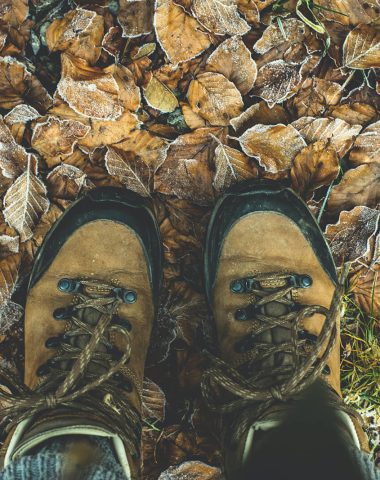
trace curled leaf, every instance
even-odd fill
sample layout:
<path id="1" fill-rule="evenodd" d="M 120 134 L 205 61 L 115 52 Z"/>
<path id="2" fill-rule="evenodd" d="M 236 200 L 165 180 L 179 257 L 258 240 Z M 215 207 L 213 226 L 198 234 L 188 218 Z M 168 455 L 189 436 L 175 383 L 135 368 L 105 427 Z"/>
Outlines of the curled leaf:
<path id="1" fill-rule="evenodd" d="M 69 200 L 75 200 L 84 186 L 86 181 L 86 175 L 83 171 L 76 167 L 71 165 L 62 164 L 52 170 L 47 177 L 47 182 L 49 194 L 56 198 L 59 198 Z"/>
<path id="2" fill-rule="evenodd" d="M 4 120 L 7 125 L 11 126 L 15 124 L 20 123 L 24 124 L 41 116 L 38 111 L 29 105 L 21 104 L 14 107 L 8 114 L 4 116 Z"/>
<path id="3" fill-rule="evenodd" d="M 143 382 L 142 399 L 142 415 L 143 419 L 153 419 L 158 420 L 162 422 L 165 418 L 165 414 L 166 400 L 165 395 L 161 388 L 155 383 L 151 380 L 145 377 Z"/>
<path id="4" fill-rule="evenodd" d="M 350 153 L 350 162 L 355 165 L 359 165 L 364 163 L 379 162 L 380 164 L 380 120 L 370 125 L 357 137 L 353 148 Z"/>
<path id="5" fill-rule="evenodd" d="M 367 267 L 363 267 L 350 279 L 351 287 L 351 291 L 353 292 L 355 301 L 364 312 L 378 318 L 380 314 L 380 263 L 378 263 L 369 269 Z M 379 321 L 377 321 L 378 325 Z"/>
<path id="6" fill-rule="evenodd" d="M 14 291 L 18 277 L 20 268 L 21 254 L 17 253 L 0 260 L 0 303 L 5 304 L 11 297 Z"/>
<path id="7" fill-rule="evenodd" d="M 27 165 L 28 159 L 28 155 L 24 147 L 17 144 L 6 124 L 0 118 L 0 168 L 3 176 L 10 179 L 14 179 L 24 171 Z"/>
<path id="8" fill-rule="evenodd" d="M 230 123 L 236 132 L 241 133 L 257 124 L 272 125 L 278 123 L 287 124 L 289 120 L 288 115 L 284 108 L 279 105 L 273 105 L 270 109 L 265 101 L 260 101 L 260 102 L 252 105 L 244 111 L 237 117 L 231 119 Z"/>

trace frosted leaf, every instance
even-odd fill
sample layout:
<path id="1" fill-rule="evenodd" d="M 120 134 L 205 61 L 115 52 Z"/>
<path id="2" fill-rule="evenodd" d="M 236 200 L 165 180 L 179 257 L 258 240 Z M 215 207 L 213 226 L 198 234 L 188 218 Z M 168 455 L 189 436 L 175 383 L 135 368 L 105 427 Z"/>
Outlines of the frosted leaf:
<path id="1" fill-rule="evenodd" d="M 355 102 L 351 104 L 340 104 L 330 109 L 330 116 L 343 120 L 352 125 L 358 124 L 362 125 L 370 122 L 376 119 L 377 115 L 376 109 L 371 105 L 364 103 L 359 102 Z"/>
<path id="2" fill-rule="evenodd" d="M 325 140 L 330 139 L 331 144 L 336 150 L 341 159 L 348 151 L 351 147 L 356 137 L 362 128 L 360 125 L 351 125 L 341 119 L 302 117 L 291 124 L 300 132 L 307 143 L 312 143 L 319 140 Z"/>
<path id="3" fill-rule="evenodd" d="M 14 292 L 18 278 L 20 265 L 21 256 L 18 252 L 17 254 L 10 255 L 5 258 L 0 260 L 0 305 L 2 305 L 9 301 L 11 297 Z"/>
<path id="4" fill-rule="evenodd" d="M 231 119 L 230 123 L 236 132 L 241 133 L 257 124 L 271 125 L 280 123 L 287 124 L 289 119 L 284 107 L 280 105 L 273 105 L 270 109 L 265 101 L 261 101 L 250 106 L 237 117 Z"/>
<path id="5" fill-rule="evenodd" d="M 285 44 L 290 44 L 299 43 L 304 40 L 306 28 L 305 24 L 296 18 L 281 19 L 282 29 L 280 29 L 278 23 L 275 22 L 268 26 L 258 41 L 254 44 L 253 49 L 260 54 L 264 54 L 273 48 Z"/>
<path id="6" fill-rule="evenodd" d="M 250 29 L 250 27 L 246 21 L 239 15 L 236 0 L 193 0 L 192 7 L 192 12 L 201 24 L 211 32 L 218 35 L 245 35 Z"/>
<path id="7" fill-rule="evenodd" d="M 350 162 L 355 165 L 359 165 L 364 163 L 379 162 L 380 164 L 380 120 L 366 127 L 364 131 L 357 137 L 353 148 L 350 153 Z"/>
<path id="8" fill-rule="evenodd" d="M 156 0 L 156 7 L 154 20 L 154 24 L 158 41 L 172 64 L 176 64 L 187 61 L 194 58 L 199 55 L 210 46 L 211 42 L 207 33 L 203 32 L 201 26 L 196 19 L 186 13 L 184 9 L 177 5 L 171 0 Z"/>
<path id="9" fill-rule="evenodd" d="M 91 11 L 79 8 L 74 11 L 75 14 L 67 28 L 63 32 L 62 36 L 64 40 L 69 40 L 77 38 L 82 33 L 87 31 L 91 28 L 93 21 L 96 16 L 96 12 Z"/>
<path id="10" fill-rule="evenodd" d="M 119 0 L 118 22 L 120 23 L 123 31 L 123 36 L 130 37 L 137 37 L 148 34 L 153 30 L 153 15 L 154 11 L 153 2 L 150 0 Z"/>
<path id="11" fill-rule="evenodd" d="M 20 240 L 18 236 L 11 236 L 4 234 L 0 236 L 0 254 L 3 258 L 4 257 L 11 254 L 20 252 L 19 251 L 19 242 Z"/>
<path id="12" fill-rule="evenodd" d="M 380 31 L 376 27 L 369 25 L 358 25 L 356 28 L 349 32 L 343 45 L 343 65 L 352 69 L 359 69 L 380 68 Z"/>
<path id="13" fill-rule="evenodd" d="M 207 72 L 197 76 L 190 84 L 188 91 L 188 97 L 189 103 L 194 112 L 202 117 L 212 125 L 228 125 L 231 119 L 237 116 L 241 113 L 243 106 L 242 96 L 233 83 L 228 80 L 222 75 L 218 73 Z"/>
<path id="14" fill-rule="evenodd" d="M 24 124 L 41 116 L 38 111 L 29 105 L 21 104 L 14 107 L 8 114 L 4 116 L 4 120 L 7 125 L 13 125 L 17 123 L 21 123 Z"/>
<path id="15" fill-rule="evenodd" d="M 380 212 L 376 210 L 363 206 L 358 206 L 350 211 L 345 211 L 341 212 L 338 222 L 333 225 L 331 224 L 326 227 L 326 237 L 329 243 L 336 262 L 339 266 L 343 262 L 354 262 L 367 255 L 370 248 L 370 240 L 377 230 L 379 223 Z"/>
<path id="16" fill-rule="evenodd" d="M 290 169 L 295 157 L 306 145 L 302 137 L 292 125 L 285 125 L 281 124 L 275 125 L 266 125 L 258 124 L 248 130 L 238 139 L 244 152 L 249 156 L 257 159 L 259 163 L 267 172 L 274 173 L 285 170 Z"/>
<path id="17" fill-rule="evenodd" d="M 9 300 L 0 305 L 0 334 L 3 335 L 8 333 L 16 323 L 20 322 L 24 314 L 24 310 L 22 306 Z"/>
<path id="18" fill-rule="evenodd" d="M 35 175 L 32 171 L 31 160 L 29 157 L 27 170 L 20 176 L 16 180 L 7 191 L 4 198 L 4 217 L 8 224 L 14 228 L 20 234 L 21 242 L 24 242 L 32 237 L 34 228 L 42 215 L 48 210 L 49 202 L 46 197 L 47 192 L 44 185 Z"/>
<path id="19" fill-rule="evenodd" d="M 337 83 L 314 77 L 312 78 L 308 78 L 303 82 L 302 86 L 297 95 L 293 98 L 293 103 L 297 111 L 298 116 L 318 116 L 324 114 L 328 107 L 334 106 L 338 104 L 342 96 L 343 91 L 342 86 Z"/>
<path id="20" fill-rule="evenodd" d="M 158 480 L 223 480 L 223 476 L 221 471 L 219 468 L 210 466 L 200 461 L 188 461 L 176 466 L 172 466 L 160 474 Z"/>
<path id="21" fill-rule="evenodd" d="M 354 292 L 354 297 L 355 301 L 363 311 L 374 316 L 377 320 L 377 324 L 379 325 L 380 305 L 380 264 L 378 263 L 369 268 L 365 266 L 358 271 L 351 280 L 351 286 L 350 291 Z"/>
<path id="22" fill-rule="evenodd" d="M 233 37 L 226 40 L 221 44 L 217 48 L 209 57 L 206 63 L 206 70 L 223 74 L 226 78 L 234 83 L 242 95 L 246 95 L 253 87 L 257 76 L 257 67 L 255 62 L 252 58 L 250 52 L 240 37 Z"/>
<path id="23" fill-rule="evenodd" d="M 53 197 L 72 200 L 77 198 L 80 192 L 86 183 L 87 176 L 81 169 L 69 164 L 62 164 L 52 170 L 46 178 L 49 192 Z"/>
<path id="24" fill-rule="evenodd" d="M 3 176 L 7 178 L 13 179 L 22 173 L 26 167 L 28 159 L 28 154 L 24 148 L 16 143 L 9 129 L 0 116 L 0 166 Z"/>
<path id="25" fill-rule="evenodd" d="M 166 398 L 164 393 L 160 387 L 155 383 L 151 380 L 145 377 L 143 382 L 142 399 L 142 417 L 147 420 L 151 419 L 155 419 L 160 421 L 160 422 L 164 421 L 165 417 Z"/>
<path id="26" fill-rule="evenodd" d="M 301 70 L 302 66 L 298 64 L 288 63 L 281 59 L 267 63 L 259 69 L 255 86 L 254 93 L 265 100 L 270 104 L 282 102 L 296 93 L 301 84 L 302 80 Z"/>

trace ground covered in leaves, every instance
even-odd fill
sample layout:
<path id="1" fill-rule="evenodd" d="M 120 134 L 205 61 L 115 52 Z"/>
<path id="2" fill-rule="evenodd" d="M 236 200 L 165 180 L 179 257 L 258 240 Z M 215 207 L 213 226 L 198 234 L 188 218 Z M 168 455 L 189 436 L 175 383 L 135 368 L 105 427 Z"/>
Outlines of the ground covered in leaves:
<path id="1" fill-rule="evenodd" d="M 87 190 L 102 185 L 122 186 L 153 198 L 165 248 L 165 289 L 147 371 L 144 416 L 144 479 L 221 479 L 219 445 L 207 425 L 198 390 L 204 361 L 201 351 L 212 343 L 202 283 L 202 244 L 211 208 L 218 196 L 232 183 L 252 178 L 270 178 L 292 186 L 305 200 L 324 229 L 338 265 L 351 262 L 344 309 L 342 360 L 346 400 L 365 413 L 374 450 L 377 444 L 380 364 L 377 323 L 380 312 L 380 241 L 379 230 L 380 172 L 379 69 L 380 65 L 380 7 L 376 1 L 350 0 L 231 0 L 1 0 L 0 9 L 0 192 L 3 206 L 0 221 L 0 332 L 2 365 L 16 370 L 22 363 L 22 290 L 36 251 L 50 227 L 70 203 Z"/>

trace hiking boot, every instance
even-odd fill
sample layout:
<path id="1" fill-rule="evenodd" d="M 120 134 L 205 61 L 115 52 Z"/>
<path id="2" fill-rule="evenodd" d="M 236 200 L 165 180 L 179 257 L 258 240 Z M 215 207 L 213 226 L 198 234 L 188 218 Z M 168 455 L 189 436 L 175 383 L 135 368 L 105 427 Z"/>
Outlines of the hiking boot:
<path id="1" fill-rule="evenodd" d="M 43 442 L 59 436 L 78 435 L 105 437 L 112 439 L 119 460 L 128 479 L 139 476 L 141 423 L 141 396 L 145 360 L 156 310 L 161 279 L 161 246 L 159 232 L 150 203 L 131 191 L 106 187 L 92 190 L 68 209 L 51 229 L 37 255 L 28 288 L 25 312 L 25 385 L 11 377 L 9 373 L 1 372 L 0 380 L 12 391 L 12 396 L 1 391 L 0 398 L 7 407 L 3 411 L 8 431 L 5 465 L 18 457 L 26 454 Z"/>
<path id="2" fill-rule="evenodd" d="M 342 408 L 340 384 L 340 358 L 339 307 L 341 292 L 334 263 L 329 248 L 317 223 L 305 204 L 292 190 L 267 181 L 248 181 L 235 186 L 220 199 L 215 207 L 209 224 L 205 253 L 205 282 L 208 301 L 214 316 L 219 352 L 212 359 L 212 365 L 205 375 L 202 386 L 204 397 L 210 408 L 224 416 L 222 421 L 225 445 L 232 463 L 241 463 L 243 453 L 252 425 L 276 423 L 292 401 L 317 379 L 321 379 L 328 387 L 331 402 Z M 348 417 L 348 428 L 360 437 L 362 449 L 368 449 L 365 436 L 356 418 Z"/>

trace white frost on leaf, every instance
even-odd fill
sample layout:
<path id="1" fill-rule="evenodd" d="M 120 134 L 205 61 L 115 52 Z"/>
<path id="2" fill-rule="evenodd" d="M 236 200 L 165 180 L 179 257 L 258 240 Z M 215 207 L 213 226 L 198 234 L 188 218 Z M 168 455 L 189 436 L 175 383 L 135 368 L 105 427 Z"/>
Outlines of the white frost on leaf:
<path id="1" fill-rule="evenodd" d="M 3 302 L 0 306 L 0 334 L 4 335 L 5 334 L 10 331 L 12 327 L 18 323 L 23 318 L 24 310 L 22 306 L 10 300 Z"/>
<path id="2" fill-rule="evenodd" d="M 38 111 L 29 105 L 25 104 L 21 104 L 14 107 L 9 113 L 4 116 L 4 120 L 7 125 L 13 125 L 17 123 L 21 123 L 24 124 L 41 116 Z"/>

